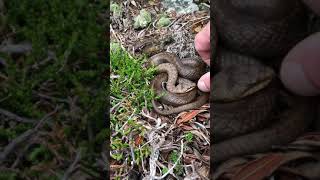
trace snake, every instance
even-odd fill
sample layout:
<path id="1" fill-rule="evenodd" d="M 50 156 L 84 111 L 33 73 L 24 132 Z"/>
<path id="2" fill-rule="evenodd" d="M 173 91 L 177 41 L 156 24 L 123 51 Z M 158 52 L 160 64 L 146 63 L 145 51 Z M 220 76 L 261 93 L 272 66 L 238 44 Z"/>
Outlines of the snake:
<path id="1" fill-rule="evenodd" d="M 307 36 L 307 13 L 304 5 L 298 0 L 215 0 L 212 5 L 213 25 L 211 29 L 217 32 L 213 47 L 216 47 L 213 59 L 214 72 L 210 98 L 210 110 L 212 125 L 213 142 L 211 151 L 213 164 L 218 164 L 233 157 L 268 151 L 275 145 L 282 145 L 293 140 L 306 130 L 312 119 L 312 111 L 308 102 L 286 92 L 282 86 L 278 77 L 277 66 L 273 67 L 269 63 L 279 63 L 292 47 Z M 287 104 L 286 108 L 280 109 L 279 103 Z M 279 102 L 281 99 L 294 99 L 290 101 Z M 279 109 L 282 110 L 278 116 Z"/>
<path id="2" fill-rule="evenodd" d="M 201 60 L 194 58 L 186 58 L 182 59 L 178 58 L 175 54 L 167 52 L 162 52 L 150 57 L 150 61 L 151 65 L 155 66 L 158 74 L 152 81 L 151 84 L 152 89 L 155 91 L 156 95 L 160 96 L 160 102 L 166 105 L 174 106 L 169 109 L 160 109 L 157 100 L 155 99 L 152 100 L 152 104 L 154 109 L 158 114 L 165 115 L 169 115 L 174 114 L 193 109 L 198 108 L 205 104 L 208 101 L 209 95 L 208 93 L 199 92 L 194 81 L 199 79 L 205 72 L 206 66 Z"/>
<path id="3" fill-rule="evenodd" d="M 212 14 L 214 15 L 215 21 L 220 38 L 220 42 L 232 50 L 249 55 L 264 58 L 269 58 L 283 56 L 298 42 L 302 39 L 306 37 L 307 17 L 306 9 L 300 0 L 242 0 L 215 0 L 213 3 Z"/>

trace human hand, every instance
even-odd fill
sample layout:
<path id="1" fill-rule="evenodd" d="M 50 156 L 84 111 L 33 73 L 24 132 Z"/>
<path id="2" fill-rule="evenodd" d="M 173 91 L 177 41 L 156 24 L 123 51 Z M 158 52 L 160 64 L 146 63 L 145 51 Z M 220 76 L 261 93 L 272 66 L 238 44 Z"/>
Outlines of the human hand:
<path id="1" fill-rule="evenodd" d="M 282 81 L 285 86 L 291 91 L 296 94 L 306 96 L 312 96 L 320 94 L 320 47 L 320 31 L 308 37 L 296 45 L 287 55 L 284 59 L 281 66 L 280 75 Z M 320 1 L 304 0 L 307 5 L 317 13 L 320 17 Z"/>
<path id="2" fill-rule="evenodd" d="M 195 47 L 197 51 L 201 57 L 204 62 L 210 66 L 210 25 L 210 21 L 195 37 Z M 199 79 L 198 84 L 197 83 L 199 89 L 204 92 L 209 92 L 210 90 L 210 72 L 209 72 L 205 74 Z"/>

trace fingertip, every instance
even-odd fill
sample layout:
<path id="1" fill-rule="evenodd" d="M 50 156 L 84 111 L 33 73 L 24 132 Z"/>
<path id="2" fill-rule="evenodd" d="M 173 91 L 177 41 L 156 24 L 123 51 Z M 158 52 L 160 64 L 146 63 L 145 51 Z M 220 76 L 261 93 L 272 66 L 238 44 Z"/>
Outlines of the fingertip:
<path id="1" fill-rule="evenodd" d="M 320 94 L 320 89 L 316 88 L 306 75 L 303 68 L 300 63 L 290 61 L 286 61 L 281 65 L 280 76 L 281 80 L 283 83 L 287 88 L 287 89 L 296 94 L 304 96 L 314 96 Z"/>
<path id="2" fill-rule="evenodd" d="M 320 94 L 320 73 L 319 69 L 320 65 L 320 53 L 318 44 L 320 44 L 320 33 L 316 33 L 311 35 L 297 44 L 287 55 L 284 59 L 280 71 L 280 77 L 284 85 L 291 91 L 296 94 L 306 96 L 314 96 Z"/>
<path id="3" fill-rule="evenodd" d="M 200 78 L 197 85 L 200 90 L 204 92 L 209 92 L 210 90 L 210 72 L 207 73 Z"/>
<path id="4" fill-rule="evenodd" d="M 205 50 L 203 49 L 207 50 L 208 48 L 207 49 L 208 45 L 210 48 L 210 23 L 208 23 L 200 32 L 196 34 L 195 39 L 195 48 L 198 50 Z"/>

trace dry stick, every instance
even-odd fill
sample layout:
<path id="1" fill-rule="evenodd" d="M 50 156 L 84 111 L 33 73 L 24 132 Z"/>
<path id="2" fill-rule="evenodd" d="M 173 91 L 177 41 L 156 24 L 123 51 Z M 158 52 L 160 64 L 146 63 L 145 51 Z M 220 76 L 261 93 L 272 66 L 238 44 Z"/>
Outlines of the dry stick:
<path id="1" fill-rule="evenodd" d="M 66 180 L 69 179 L 70 176 L 73 172 L 74 171 L 78 168 L 77 165 L 78 163 L 81 159 L 81 149 L 78 149 L 77 152 L 76 156 L 73 162 L 68 168 L 64 174 L 64 177 L 63 175 L 62 180 Z"/>
<path id="2" fill-rule="evenodd" d="M 34 94 L 39 97 L 42 98 L 53 101 L 55 101 L 63 103 L 68 103 L 69 105 L 69 101 L 65 99 L 54 97 L 43 94 L 35 91 L 33 91 Z"/>
<path id="3" fill-rule="evenodd" d="M 174 171 L 173 170 L 177 165 L 181 158 L 183 154 L 184 146 L 183 140 L 181 140 L 181 149 L 180 154 L 174 165 L 163 175 L 161 177 L 157 176 L 152 177 L 155 179 L 163 179 L 170 173 L 172 172 L 170 171 Z"/>
<path id="4" fill-rule="evenodd" d="M 6 110 L 0 108 L 0 114 L 2 114 L 19 122 L 26 123 L 33 123 L 37 121 L 33 119 L 29 119 L 27 118 L 21 117 L 13 113 Z"/>
<path id="5" fill-rule="evenodd" d="M 120 43 L 121 48 L 125 51 L 126 51 L 125 47 L 123 46 L 123 42 L 121 38 L 119 37 L 118 36 L 114 30 L 113 29 L 111 25 L 110 24 L 110 29 L 112 33 Z M 128 55 L 132 60 L 133 58 L 129 52 Z"/>
<path id="6" fill-rule="evenodd" d="M 4 46 L 0 47 L 0 52 L 5 53 L 9 53 L 9 54 L 13 53 L 22 54 L 29 52 L 32 50 L 32 46 L 31 43 L 27 42 L 23 42 L 25 43 L 17 44 L 8 44 Z"/>
<path id="7" fill-rule="evenodd" d="M 48 51 L 48 56 L 43 60 L 39 62 L 37 62 L 31 66 L 31 69 L 38 69 L 42 66 L 46 64 L 52 60 L 58 59 L 57 58 L 54 52 L 50 51 Z"/>
<path id="8" fill-rule="evenodd" d="M 26 146 L 18 156 L 15 161 L 11 166 L 10 168 L 15 169 L 19 164 L 21 159 L 25 154 L 29 148 L 30 147 L 32 147 L 30 146 L 34 144 L 32 143 L 28 143 Z"/>
<path id="9" fill-rule="evenodd" d="M 36 126 L 32 129 L 30 129 L 23 133 L 19 136 L 10 142 L 4 149 L 2 153 L 0 153 L 0 164 L 2 164 L 6 159 L 9 154 L 17 147 L 22 143 L 27 140 L 30 136 L 36 133 L 37 133 L 38 129 L 43 125 L 45 121 L 49 119 L 50 116 L 57 112 L 58 109 L 60 109 L 60 107 L 56 107 L 55 110 L 47 114 L 41 119 L 39 121 Z"/>
<path id="10" fill-rule="evenodd" d="M 121 100 L 121 101 L 117 103 L 117 104 L 112 107 L 111 107 L 109 112 L 112 113 L 116 111 L 116 110 L 126 99 L 126 98 L 130 97 L 128 96 L 132 94 L 129 94 L 129 95 L 125 97 L 122 99 Z"/>

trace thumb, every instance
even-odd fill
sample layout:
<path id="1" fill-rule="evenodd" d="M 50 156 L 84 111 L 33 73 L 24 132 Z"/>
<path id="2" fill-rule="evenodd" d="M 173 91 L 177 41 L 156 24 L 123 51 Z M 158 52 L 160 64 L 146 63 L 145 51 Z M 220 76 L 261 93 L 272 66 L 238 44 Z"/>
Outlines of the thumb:
<path id="1" fill-rule="evenodd" d="M 198 84 L 197 84 L 199 89 L 204 92 L 209 92 L 210 90 L 210 72 L 208 72 L 205 74 L 199 79 Z"/>
<path id="2" fill-rule="evenodd" d="M 288 54 L 285 58 L 282 64 L 280 73 L 281 79 L 284 84 L 288 89 L 297 94 L 305 96 L 314 96 L 320 94 L 320 73 L 319 69 L 320 65 L 320 53 L 319 49 L 320 39 L 320 31 L 308 37 L 296 45 Z"/>

